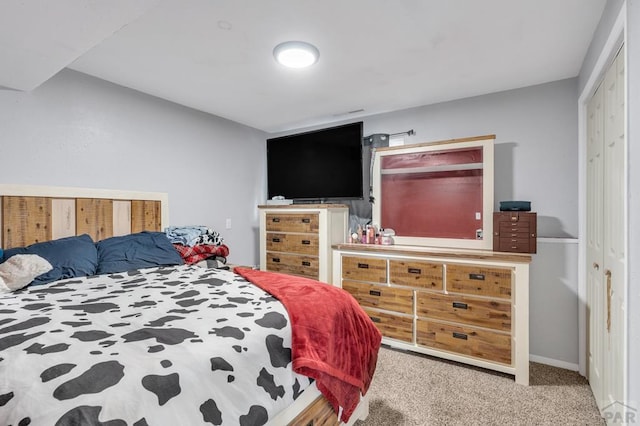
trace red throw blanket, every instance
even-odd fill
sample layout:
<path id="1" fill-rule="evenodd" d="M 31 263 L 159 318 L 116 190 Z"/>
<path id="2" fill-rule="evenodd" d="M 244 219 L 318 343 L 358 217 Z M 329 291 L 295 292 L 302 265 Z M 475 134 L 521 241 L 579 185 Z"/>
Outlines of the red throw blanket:
<path id="1" fill-rule="evenodd" d="M 287 310 L 292 324 L 292 351 L 293 371 L 315 379 L 318 388 L 332 405 L 335 411 L 339 413 L 339 406 L 343 409 L 341 420 L 346 423 L 352 414 L 360 400 L 360 394 L 365 395 L 371 382 L 376 366 L 378 352 L 381 342 L 381 334 L 367 315 L 349 293 L 339 288 L 315 280 L 283 274 L 236 267 L 233 271 L 271 294 L 281 301 Z"/>

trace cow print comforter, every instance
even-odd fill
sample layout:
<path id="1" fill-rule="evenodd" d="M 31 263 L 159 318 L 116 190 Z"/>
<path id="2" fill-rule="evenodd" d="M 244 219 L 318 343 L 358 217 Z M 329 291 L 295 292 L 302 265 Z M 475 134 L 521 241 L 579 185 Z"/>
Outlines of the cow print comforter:
<path id="1" fill-rule="evenodd" d="M 286 309 L 276 298 L 231 272 L 190 266 L 139 269 L 125 273 L 66 280 L 40 286 L 32 286 L 16 293 L 0 296 L 0 424 L 19 425 L 200 425 L 261 425 L 292 403 L 310 383 L 309 379 L 293 372 L 291 366 L 291 330 Z"/>

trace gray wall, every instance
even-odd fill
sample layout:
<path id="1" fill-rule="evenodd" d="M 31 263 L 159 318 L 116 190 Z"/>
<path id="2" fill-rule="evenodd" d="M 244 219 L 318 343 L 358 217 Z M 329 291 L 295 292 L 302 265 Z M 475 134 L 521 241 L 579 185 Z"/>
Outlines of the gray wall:
<path id="1" fill-rule="evenodd" d="M 495 211 L 501 200 L 528 200 L 532 202 L 532 209 L 538 213 L 538 237 L 550 237 L 538 245 L 539 254 L 533 256 L 530 277 L 530 352 L 541 360 L 560 361 L 557 365 L 578 369 L 578 292 L 577 269 L 578 201 L 578 153 L 577 78 L 573 78 L 531 87 L 367 117 L 363 119 L 365 135 L 380 133 L 396 133 L 414 129 L 416 135 L 404 138 L 406 144 L 490 134 L 496 134 L 495 155 Z M 310 129 L 306 128 L 288 132 L 293 133 Z"/>
<path id="2" fill-rule="evenodd" d="M 624 0 L 608 0 L 601 16 L 600 21 L 591 41 L 590 45 L 586 54 L 578 77 L 579 81 L 579 93 L 582 93 L 587 83 L 589 77 L 596 64 L 596 62 L 601 52 L 613 26 L 618 16 Z"/>
<path id="3" fill-rule="evenodd" d="M 578 329 L 577 243 L 566 237 L 578 237 L 578 157 L 577 78 L 529 87 L 371 117 L 364 119 L 365 134 L 380 133 L 394 133 L 414 129 L 416 135 L 405 138 L 405 143 L 416 143 L 496 133 L 495 152 L 495 169 L 494 210 L 498 210 L 500 200 L 530 200 L 534 211 L 538 213 L 538 237 L 553 237 L 538 245 L 539 254 L 533 256 L 530 275 L 530 353 L 542 361 L 560 361 L 558 365 L 577 369 L 578 359 L 577 337 Z"/>
<path id="4" fill-rule="evenodd" d="M 365 134 L 380 133 L 393 133 L 414 129 L 416 134 L 406 138 L 404 143 L 416 143 L 489 134 L 496 134 L 495 151 L 495 185 L 494 198 L 496 211 L 501 200 L 528 200 L 532 202 L 532 209 L 538 213 L 538 232 L 540 237 L 576 237 L 578 233 L 577 94 L 577 79 L 568 79 L 551 83 L 385 114 L 366 118 L 364 122 Z"/>
<path id="5" fill-rule="evenodd" d="M 207 224 L 222 232 L 231 249 L 231 260 L 238 263 L 257 263 L 257 205 L 265 201 L 265 133 L 145 95 L 67 69 L 31 93 L 0 91 L 0 158 L 7 159 L 0 169 L 0 182 L 10 183 L 128 189 L 169 192 L 171 224 Z M 496 133 L 495 204 L 506 199 L 530 200 L 539 217 L 539 235 L 549 237 L 577 236 L 577 78 L 537 86 L 364 118 L 366 134 L 399 132 L 414 128 L 416 134 L 405 141 L 411 143 Z M 544 325 L 532 321 L 532 354 L 575 364 L 575 348 L 570 340 L 559 338 L 562 333 L 578 333 L 572 304 L 564 310 L 551 309 L 546 301 L 558 298 L 567 299 L 567 289 L 554 286 L 545 278 L 551 274 L 558 280 L 564 280 L 569 260 L 557 260 L 557 269 L 539 278 L 533 265 L 531 279 L 532 319 L 539 317 L 566 324 L 564 330 L 545 330 Z M 233 229 L 224 230 L 225 218 L 232 218 Z"/>
<path id="6" fill-rule="evenodd" d="M 490 134 L 496 134 L 495 151 L 495 170 L 494 207 L 497 211 L 501 200 L 527 200 L 532 202 L 532 209 L 538 213 L 538 233 L 540 237 L 565 238 L 576 238 L 578 234 L 578 140 L 577 108 L 578 96 L 577 77 L 545 84 L 454 101 L 333 123 L 331 126 L 360 120 L 364 121 L 364 135 L 401 133 L 413 128 L 415 135 L 405 138 L 405 144 L 417 143 Z M 272 137 L 315 129 L 319 127 L 311 127 L 268 135 Z"/>
<path id="7" fill-rule="evenodd" d="M 256 240 L 258 221 L 256 206 L 265 196 L 261 182 L 265 175 L 265 134 L 254 129 L 204 113 L 199 112 L 70 70 L 64 70 L 31 93 L 0 89 L 0 183 L 27 184 L 168 192 L 171 225 L 207 225 L 221 233 L 230 248 L 229 260 L 237 263 L 256 264 L 258 258 Z M 226 218 L 231 219 L 232 229 L 225 229 Z"/>
<path id="8" fill-rule="evenodd" d="M 578 310 L 579 306 L 578 287 L 578 239 L 569 240 L 551 239 L 546 238 L 538 241 L 537 252 L 530 266 L 530 353 L 539 358 L 533 358 L 534 361 L 549 363 L 550 359 L 561 363 L 550 362 L 562 367 L 577 369 L 579 353 L 578 338 Z"/>

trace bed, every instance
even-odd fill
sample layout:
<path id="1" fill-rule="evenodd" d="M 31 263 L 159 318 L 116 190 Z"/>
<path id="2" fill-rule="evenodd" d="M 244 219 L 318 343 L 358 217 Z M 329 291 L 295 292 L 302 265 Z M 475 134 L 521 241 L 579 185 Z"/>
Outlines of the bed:
<path id="1" fill-rule="evenodd" d="M 0 423 L 19 425 L 60 424 L 154 425 L 159 424 L 238 424 L 247 425 L 322 424 L 353 423 L 369 414 L 366 393 L 374 372 L 380 336 L 373 323 L 346 298 L 341 302 L 342 290 L 307 279 L 242 268 L 231 271 L 183 264 L 170 243 L 162 241 L 162 224 L 168 223 L 166 194 L 66 188 L 0 186 L 1 245 L 10 256 L 0 268 L 15 267 L 19 274 L 34 275 L 33 284 L 0 294 Z M 151 253 L 144 249 L 131 250 L 131 241 L 152 245 Z M 52 267 L 42 274 L 46 267 L 37 263 L 43 259 Z M 46 276 L 45 284 L 36 281 Z"/>

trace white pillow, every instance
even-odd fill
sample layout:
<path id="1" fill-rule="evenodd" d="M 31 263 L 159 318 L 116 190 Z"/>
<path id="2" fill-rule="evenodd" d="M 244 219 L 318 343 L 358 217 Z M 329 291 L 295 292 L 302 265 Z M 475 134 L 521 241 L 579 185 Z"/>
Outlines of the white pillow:
<path id="1" fill-rule="evenodd" d="M 33 281 L 36 277 L 53 269 L 52 265 L 45 259 L 35 254 L 19 254 L 11 257 L 6 261 L 0 265 L 0 293 L 6 293 L 18 290 L 24 287 Z"/>

